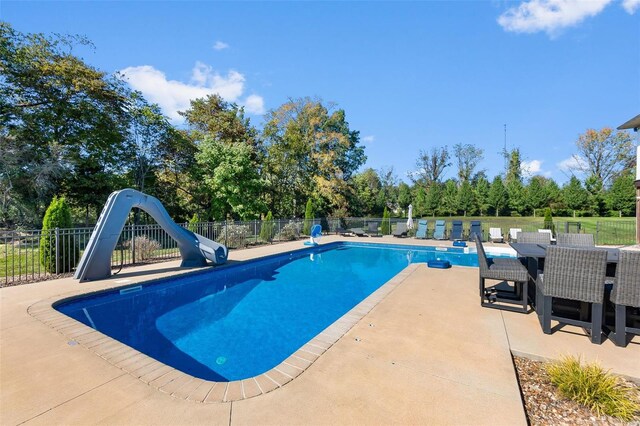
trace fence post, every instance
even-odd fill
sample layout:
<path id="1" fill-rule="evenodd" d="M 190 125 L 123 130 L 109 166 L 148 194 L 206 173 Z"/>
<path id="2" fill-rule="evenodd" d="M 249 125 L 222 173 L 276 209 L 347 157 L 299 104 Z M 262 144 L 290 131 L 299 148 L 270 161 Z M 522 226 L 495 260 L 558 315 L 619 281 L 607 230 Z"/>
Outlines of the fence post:
<path id="1" fill-rule="evenodd" d="M 596 222 L 596 244 L 600 243 L 599 242 L 599 223 L 601 222 L 597 221 Z"/>
<path id="2" fill-rule="evenodd" d="M 135 265 L 136 261 L 136 250 L 135 245 L 136 229 L 136 225 L 134 222 L 132 229 L 131 245 L 132 249 L 132 264 Z"/>
<path id="3" fill-rule="evenodd" d="M 59 273 L 59 229 L 57 226 L 55 229 L 55 258 L 56 266 L 55 268 L 57 276 Z"/>

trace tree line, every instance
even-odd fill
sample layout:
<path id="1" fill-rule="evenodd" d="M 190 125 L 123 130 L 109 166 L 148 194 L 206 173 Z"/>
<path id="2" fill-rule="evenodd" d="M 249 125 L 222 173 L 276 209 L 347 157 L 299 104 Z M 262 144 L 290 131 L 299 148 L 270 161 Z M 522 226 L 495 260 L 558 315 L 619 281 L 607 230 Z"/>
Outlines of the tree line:
<path id="1" fill-rule="evenodd" d="M 634 212 L 630 154 L 634 147 L 628 134 L 607 129 L 587 132 L 576 142 L 588 177 L 583 183 L 574 177 L 561 189 L 553 180 L 538 176 L 523 180 L 518 149 L 509 152 L 509 168 L 490 182 L 484 170 L 476 170 L 484 152 L 472 144 L 457 144 L 453 151 L 458 172 L 455 179 L 442 180 L 451 164 L 447 146 L 420 152 L 410 185 L 399 180 L 392 168 L 361 170 L 367 159 L 358 131 L 350 127 L 344 110 L 316 98 L 291 99 L 266 114 L 264 126 L 259 130 L 246 115 L 242 107 L 214 95 L 192 100 L 188 110 L 180 112 L 186 125 L 178 127 L 172 125 L 159 108 L 128 87 L 120 76 L 106 73 L 84 62 L 73 50 L 92 47 L 90 41 L 78 36 L 24 34 L 0 21 L 0 227 L 40 226 L 46 208 L 55 196 L 64 196 L 72 207 L 75 222 L 94 223 L 110 192 L 129 186 L 160 198 L 171 215 L 178 221 L 194 220 L 255 219 L 266 217 L 302 217 L 310 199 L 315 216 L 381 216 L 385 208 L 398 212 L 412 203 L 417 215 L 527 215 L 544 206 L 598 216 L 614 211 L 624 215 Z"/>

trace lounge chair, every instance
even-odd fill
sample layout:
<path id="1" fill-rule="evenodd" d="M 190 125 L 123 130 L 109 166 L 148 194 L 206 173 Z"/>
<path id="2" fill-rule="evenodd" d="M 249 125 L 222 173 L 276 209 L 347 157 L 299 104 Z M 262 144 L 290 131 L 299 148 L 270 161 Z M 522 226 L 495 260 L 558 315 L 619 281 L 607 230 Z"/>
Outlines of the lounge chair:
<path id="1" fill-rule="evenodd" d="M 366 237 L 367 235 L 363 229 L 361 228 L 350 228 L 349 232 L 359 237 Z"/>
<path id="2" fill-rule="evenodd" d="M 494 259 L 487 259 L 482 242 L 478 234 L 473 234 L 473 240 L 475 241 L 477 250 L 479 267 L 479 282 L 481 302 L 481 306 L 486 307 L 524 313 L 528 313 L 528 270 L 516 259 L 508 258 Z M 501 288 L 500 284 L 487 288 L 485 284 L 486 279 L 502 281 L 514 281 L 513 290 Z M 510 306 L 514 304 L 518 306 Z"/>
<path id="3" fill-rule="evenodd" d="M 500 228 L 490 228 L 489 235 L 489 241 L 492 242 L 504 242 L 504 238 L 503 236 Z"/>
<path id="4" fill-rule="evenodd" d="M 538 275 L 536 283 L 536 309 L 541 320 L 542 327 L 544 334 L 552 334 L 551 325 L 552 320 L 567 324 L 589 329 L 592 343 L 600 344 L 602 340 L 603 307 L 605 284 L 607 252 L 603 250 L 550 246 L 546 250 L 545 266 L 544 273 Z M 558 316 L 555 310 L 552 311 L 552 302 L 556 298 L 591 303 L 591 321 Z"/>
<path id="5" fill-rule="evenodd" d="M 474 239 L 474 235 L 478 235 L 478 236 L 482 242 L 483 237 L 482 234 L 481 222 L 476 220 L 470 222 L 469 239 L 469 240 L 473 240 Z"/>
<path id="6" fill-rule="evenodd" d="M 372 237 L 381 237 L 381 236 L 378 230 L 379 224 L 378 222 L 369 222 L 368 225 L 367 232 L 366 230 L 367 235 L 371 236 Z"/>
<path id="7" fill-rule="evenodd" d="M 464 239 L 462 238 L 463 230 L 463 222 L 460 220 L 453 220 L 452 222 L 452 226 L 450 236 L 449 234 L 449 239 L 455 241 Z"/>
<path id="8" fill-rule="evenodd" d="M 610 336 L 617 346 L 627 346 L 627 334 L 633 334 L 640 335 L 640 328 L 627 326 L 627 307 L 630 307 L 632 311 L 640 307 L 640 252 L 636 251 L 620 250 L 619 261 L 616 268 L 616 277 L 611 295 L 611 301 L 615 307 L 615 332 Z"/>
<path id="9" fill-rule="evenodd" d="M 520 228 L 510 228 L 509 233 L 509 241 L 512 242 L 518 242 L 518 233 L 522 232 L 522 229 Z"/>
<path id="10" fill-rule="evenodd" d="M 443 240 L 445 239 L 446 223 L 444 220 L 436 220 L 433 238 L 439 240 Z"/>
<path id="11" fill-rule="evenodd" d="M 523 243 L 544 244 L 549 245 L 551 241 L 549 233 L 531 232 L 519 232 L 517 235 L 517 243 Z"/>
<path id="12" fill-rule="evenodd" d="M 398 223 L 397 222 L 396 229 L 392 235 L 395 237 L 403 237 L 407 235 L 408 231 L 406 223 L 402 222 Z"/>
<path id="13" fill-rule="evenodd" d="M 566 246 L 575 246 L 594 247 L 595 243 L 593 234 L 562 233 L 557 234 L 557 245 Z"/>
<path id="14" fill-rule="evenodd" d="M 418 226 L 416 231 L 415 238 L 421 239 L 425 239 L 427 238 L 428 228 L 428 222 L 425 220 L 419 220 L 418 222 Z"/>

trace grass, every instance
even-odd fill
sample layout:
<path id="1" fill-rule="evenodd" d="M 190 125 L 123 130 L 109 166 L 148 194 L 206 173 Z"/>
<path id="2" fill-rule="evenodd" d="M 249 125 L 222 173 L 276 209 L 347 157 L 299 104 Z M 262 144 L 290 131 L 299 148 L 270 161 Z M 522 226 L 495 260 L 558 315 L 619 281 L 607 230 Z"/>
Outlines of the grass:
<path id="1" fill-rule="evenodd" d="M 552 383 L 556 386 L 561 395 L 589 408 L 598 415 L 607 415 L 626 421 L 632 421 L 640 412 L 640 403 L 638 399 L 638 392 L 632 387 L 625 386 L 621 379 L 604 370 L 597 364 L 582 365 L 579 358 L 570 356 L 548 365 L 547 370 L 551 378 Z"/>

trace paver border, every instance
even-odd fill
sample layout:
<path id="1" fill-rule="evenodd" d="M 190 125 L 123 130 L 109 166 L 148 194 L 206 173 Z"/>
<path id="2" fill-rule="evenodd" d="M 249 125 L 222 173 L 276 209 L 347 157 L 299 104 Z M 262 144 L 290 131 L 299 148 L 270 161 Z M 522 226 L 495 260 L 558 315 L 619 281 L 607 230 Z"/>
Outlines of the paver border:
<path id="1" fill-rule="evenodd" d="M 278 365 L 265 373 L 248 379 L 226 382 L 209 381 L 192 376 L 167 365 L 56 310 L 53 306 L 81 296 L 89 296 L 132 286 L 131 283 L 90 291 L 83 289 L 41 300 L 29 306 L 27 310 L 30 315 L 67 338 L 70 345 L 80 345 L 137 379 L 175 398 L 200 403 L 224 403 L 256 397 L 282 387 L 300 375 L 341 338 L 379 303 L 419 267 L 422 263 L 412 263 L 405 268 L 309 341 Z M 132 285 L 150 285 L 168 277 L 164 277 L 138 282 Z M 173 277 L 203 273 L 201 270 L 169 275 Z M 265 256 L 249 260 L 256 260 L 271 257 Z"/>

